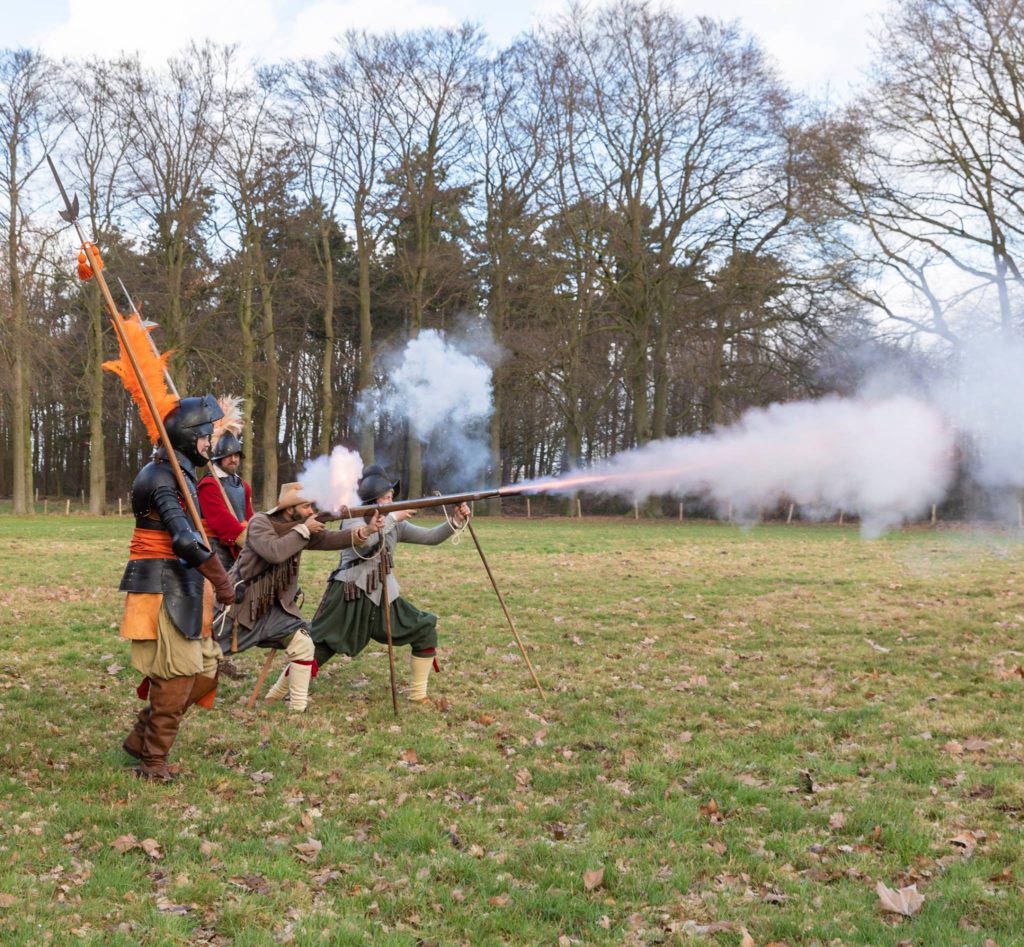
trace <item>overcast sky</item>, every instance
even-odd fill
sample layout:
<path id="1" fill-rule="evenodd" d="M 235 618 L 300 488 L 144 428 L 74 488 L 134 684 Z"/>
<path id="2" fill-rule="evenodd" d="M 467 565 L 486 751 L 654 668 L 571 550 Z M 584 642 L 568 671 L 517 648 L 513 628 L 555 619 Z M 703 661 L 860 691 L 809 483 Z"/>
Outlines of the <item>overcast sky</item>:
<path id="1" fill-rule="evenodd" d="M 349 28 L 385 29 L 454 24 L 466 19 L 479 22 L 498 45 L 563 8 L 565 0 L 528 0 L 482 3 L 471 0 L 170 0 L 164 4 L 145 0 L 0 0 L 4 46 L 35 46 L 53 54 L 80 57 L 107 55 L 123 50 L 138 50 L 147 61 L 159 62 L 193 38 L 209 37 L 220 42 L 238 43 L 246 53 L 264 60 L 301 56 L 316 56 L 328 48 L 335 36 Z M 685 14 L 737 19 L 760 39 L 777 62 L 782 76 L 796 89 L 818 97 L 847 98 L 869 63 L 871 38 L 888 0 L 847 0 L 842 4 L 823 3 L 819 0 L 666 0 L 667 4 Z"/>

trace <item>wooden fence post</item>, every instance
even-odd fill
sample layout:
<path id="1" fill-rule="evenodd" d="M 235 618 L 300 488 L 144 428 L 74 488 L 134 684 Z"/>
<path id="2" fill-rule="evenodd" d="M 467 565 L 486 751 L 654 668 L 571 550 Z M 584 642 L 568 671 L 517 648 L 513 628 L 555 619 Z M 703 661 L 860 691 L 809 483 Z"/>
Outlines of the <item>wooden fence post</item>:
<path id="1" fill-rule="evenodd" d="M 791 524 L 794 512 L 795 503 L 790 503 L 788 508 L 787 521 L 786 519 L 787 524 Z"/>

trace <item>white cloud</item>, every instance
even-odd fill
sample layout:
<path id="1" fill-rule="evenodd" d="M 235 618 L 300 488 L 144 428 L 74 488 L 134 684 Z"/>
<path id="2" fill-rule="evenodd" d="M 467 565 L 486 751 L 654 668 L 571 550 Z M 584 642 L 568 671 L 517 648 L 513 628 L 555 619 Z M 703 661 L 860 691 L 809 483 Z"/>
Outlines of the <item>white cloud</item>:
<path id="1" fill-rule="evenodd" d="M 351 29 L 378 32 L 456 25 L 459 19 L 446 5 L 418 0 L 320 0 L 301 10 L 288 26 L 273 58 L 292 57 L 316 57 L 332 47 L 336 37 Z"/>
<path id="2" fill-rule="evenodd" d="M 351 28 L 377 31 L 451 25 L 460 19 L 447 5 L 429 0 L 317 0 L 311 3 L 292 0 L 176 0 L 173 7 L 136 0 L 69 0 L 69 15 L 63 23 L 39 37 L 39 45 L 49 54 L 79 58 L 113 55 L 122 52 L 138 52 L 143 61 L 156 66 L 195 40 L 211 39 L 221 43 L 238 45 L 244 56 L 273 61 L 292 56 L 316 56 L 329 49 L 336 37 Z"/>
<path id="3" fill-rule="evenodd" d="M 173 6 L 129 0 L 69 0 L 69 16 L 65 22 L 42 37 L 40 43 L 44 50 L 52 54 L 80 58 L 114 55 L 120 52 L 138 52 L 144 61 L 151 64 L 160 63 L 186 46 L 190 40 L 210 39 L 223 43 L 238 43 L 244 50 L 251 51 L 270 41 L 276 29 L 272 0 L 176 0 Z"/>

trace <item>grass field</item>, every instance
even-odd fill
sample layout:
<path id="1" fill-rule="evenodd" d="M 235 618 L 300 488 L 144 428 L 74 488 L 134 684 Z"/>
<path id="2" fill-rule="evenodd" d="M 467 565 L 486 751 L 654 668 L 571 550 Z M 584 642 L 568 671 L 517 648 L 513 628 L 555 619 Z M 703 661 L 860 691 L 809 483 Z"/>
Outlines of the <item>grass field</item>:
<path id="1" fill-rule="evenodd" d="M 129 520 L 53 516 L 0 521 L 0 943 L 585 944 L 618 943 L 1007 945 L 1024 942 L 1024 801 L 1022 549 L 1015 535 L 918 530 L 867 543 L 851 528 L 776 526 L 746 532 L 722 524 L 480 520 L 479 534 L 548 693 L 546 702 L 533 690 L 471 543 L 399 550 L 397 568 L 409 600 L 440 615 L 442 673 L 430 682 L 437 706 L 391 714 L 386 657 L 376 646 L 352 662 L 332 661 L 314 683 L 311 711 L 295 718 L 278 705 L 250 713 L 243 709 L 263 653 L 241 656 L 248 680 L 222 682 L 215 711 L 189 714 L 173 752 L 183 775 L 172 787 L 138 783 L 119 745 L 137 707 L 127 645 L 117 638 Z M 894 889 L 915 883 L 925 902 L 912 918 L 883 912 L 875 888 L 879 880 Z M 303 563 L 310 615 L 334 557 L 310 552 Z"/>

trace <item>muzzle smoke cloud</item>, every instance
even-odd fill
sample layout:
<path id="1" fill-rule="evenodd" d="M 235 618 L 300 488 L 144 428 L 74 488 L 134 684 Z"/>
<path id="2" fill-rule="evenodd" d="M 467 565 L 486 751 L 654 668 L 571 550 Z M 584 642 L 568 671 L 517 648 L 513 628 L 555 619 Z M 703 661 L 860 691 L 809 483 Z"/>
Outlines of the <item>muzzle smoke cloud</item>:
<path id="1" fill-rule="evenodd" d="M 438 482 L 450 482 L 467 489 L 478 481 L 489 465 L 488 423 L 493 411 L 492 367 L 487 361 L 493 357 L 494 348 L 486 339 L 467 333 L 447 337 L 437 330 L 427 329 L 409 341 L 402 350 L 383 357 L 385 379 L 382 385 L 361 399 L 357 411 L 364 424 L 386 419 L 393 425 L 405 423 L 424 445 L 424 463 Z"/>
<path id="2" fill-rule="evenodd" d="M 307 462 L 298 476 L 304 490 L 315 502 L 320 509 L 336 512 L 343 506 L 354 506 L 359 504 L 357 488 L 363 464 L 359 454 L 342 446 L 336 446 L 329 455 L 316 458 Z"/>

